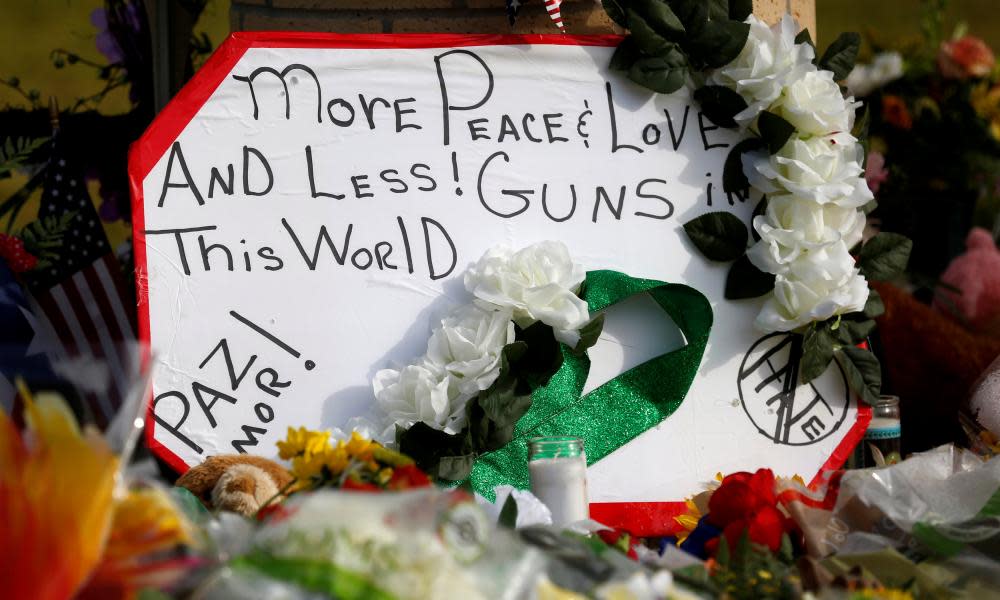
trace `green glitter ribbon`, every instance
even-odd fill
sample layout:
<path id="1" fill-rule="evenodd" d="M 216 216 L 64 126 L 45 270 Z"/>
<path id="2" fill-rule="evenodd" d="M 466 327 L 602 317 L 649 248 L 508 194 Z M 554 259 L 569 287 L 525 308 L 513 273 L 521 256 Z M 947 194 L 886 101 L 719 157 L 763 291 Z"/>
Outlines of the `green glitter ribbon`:
<path id="1" fill-rule="evenodd" d="M 647 292 L 683 332 L 687 343 L 684 347 L 659 356 L 629 370 L 587 394 L 581 395 L 591 364 L 586 355 L 576 355 L 563 345 L 564 364 L 548 384 L 533 393 L 531 409 L 518 421 L 512 441 L 502 448 L 479 456 L 470 475 L 470 483 L 477 492 L 492 500 L 494 487 L 507 484 L 523 490 L 530 487 L 527 463 L 529 439 L 539 436 L 574 436 L 583 438 L 588 465 L 595 463 L 662 421 L 674 412 L 684 400 L 700 365 L 707 343 L 713 320 L 712 308 L 703 294 L 688 286 L 632 277 L 616 271 L 602 270 L 588 272 L 581 294 L 593 314 L 637 294 Z"/>

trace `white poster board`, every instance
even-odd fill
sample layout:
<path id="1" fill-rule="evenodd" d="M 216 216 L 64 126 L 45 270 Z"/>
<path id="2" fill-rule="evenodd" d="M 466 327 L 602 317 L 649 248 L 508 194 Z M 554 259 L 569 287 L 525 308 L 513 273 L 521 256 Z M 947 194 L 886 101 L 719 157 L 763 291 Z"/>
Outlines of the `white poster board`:
<path id="1" fill-rule="evenodd" d="M 777 473 L 812 478 L 857 432 L 857 410 L 836 367 L 797 393 L 794 407 L 779 401 L 787 352 L 784 336 L 765 337 L 751 326 L 761 302 L 722 299 L 727 266 L 707 262 L 688 241 L 681 225 L 706 211 L 729 210 L 748 223 L 760 193 L 743 197 L 722 192 L 722 166 L 735 135 L 710 123 L 687 92 L 656 96 L 607 68 L 617 38 L 553 36 L 348 36 L 309 34 L 238 34 L 227 42 L 142 138 L 132 154 L 137 264 L 140 271 L 140 320 L 157 362 L 148 432 L 153 449 L 179 470 L 211 455 L 246 451 L 272 457 L 288 426 L 343 427 L 351 417 L 372 415 L 371 375 L 423 353 L 433 319 L 455 303 L 469 301 L 460 274 L 492 245 L 519 247 L 547 239 L 561 240 L 587 269 L 614 269 L 633 276 L 692 285 L 711 301 L 716 319 L 701 368 L 682 406 L 669 418 L 589 469 L 593 502 L 672 502 L 696 492 L 717 473 L 771 466 Z M 678 331 L 646 297 L 614 308 L 593 357 L 589 388 L 682 342 Z"/>

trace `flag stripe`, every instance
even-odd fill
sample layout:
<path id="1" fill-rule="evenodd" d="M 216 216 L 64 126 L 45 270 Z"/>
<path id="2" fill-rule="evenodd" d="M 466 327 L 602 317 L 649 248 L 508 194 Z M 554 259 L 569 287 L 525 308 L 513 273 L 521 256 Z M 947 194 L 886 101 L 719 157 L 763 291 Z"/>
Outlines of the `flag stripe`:
<path id="1" fill-rule="evenodd" d="M 135 311 L 126 311 L 122 301 L 122 296 L 120 287 L 116 284 L 117 278 L 113 277 L 108 265 L 112 265 L 116 264 L 113 256 L 109 253 L 102 260 L 98 260 L 94 266 L 97 275 L 103 284 L 104 289 L 108 292 L 115 319 L 118 325 L 119 330 L 128 338 L 133 338 L 135 329 L 129 316 Z"/>
<path id="2" fill-rule="evenodd" d="M 79 350 L 74 339 L 71 334 L 69 327 L 62 313 L 51 294 L 52 290 L 50 289 L 35 295 L 35 299 L 41 309 L 42 314 L 55 334 L 62 346 L 63 355 L 74 355 L 79 353 Z"/>
<path id="3" fill-rule="evenodd" d="M 89 322 L 96 332 L 102 352 L 110 369 L 112 376 L 108 390 L 112 407 L 120 406 L 126 392 L 127 379 L 123 370 L 124 358 L 120 356 L 118 346 L 114 343 L 114 339 L 121 339 L 121 335 L 114 338 L 109 330 L 108 323 L 113 323 L 109 315 L 104 315 L 102 305 L 96 300 L 94 291 L 103 295 L 103 288 L 92 289 L 89 280 L 85 274 L 92 272 L 93 268 L 88 268 L 78 272 L 72 277 L 83 303 L 82 306 L 87 310 Z M 106 415 L 110 421 L 114 416 L 114 411 Z"/>
<path id="4" fill-rule="evenodd" d="M 88 342 L 87 336 L 83 330 L 79 319 L 67 294 L 67 290 L 73 287 L 70 280 L 63 284 L 52 287 L 51 294 L 67 323 L 77 346 L 79 356 L 85 356 L 94 357 L 95 355 Z M 98 393 L 97 400 L 102 416 L 113 414 L 113 410 L 106 396 Z"/>

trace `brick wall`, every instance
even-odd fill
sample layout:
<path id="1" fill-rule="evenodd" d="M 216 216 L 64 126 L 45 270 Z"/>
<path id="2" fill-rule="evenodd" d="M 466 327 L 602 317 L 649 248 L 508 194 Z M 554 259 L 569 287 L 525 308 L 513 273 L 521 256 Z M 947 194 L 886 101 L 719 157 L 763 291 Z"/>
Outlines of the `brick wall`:
<path id="1" fill-rule="evenodd" d="M 527 0 L 514 27 L 508 27 L 503 0 L 231 0 L 231 27 L 233 31 L 291 30 L 353 33 L 432 32 L 471 33 L 558 33 L 545 11 L 543 0 Z M 595 0 L 563 0 L 561 11 L 568 33 L 577 34 L 614 33 L 616 28 Z M 794 16 L 815 33 L 815 0 L 754 0 L 754 13 L 771 22 L 779 18 L 789 3 Z"/>

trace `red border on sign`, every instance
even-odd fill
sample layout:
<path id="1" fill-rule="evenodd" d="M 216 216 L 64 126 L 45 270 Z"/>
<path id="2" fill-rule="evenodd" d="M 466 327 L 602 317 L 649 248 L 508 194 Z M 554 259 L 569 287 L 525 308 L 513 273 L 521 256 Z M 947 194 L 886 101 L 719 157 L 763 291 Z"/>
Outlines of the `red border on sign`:
<path id="1" fill-rule="evenodd" d="M 150 332 L 144 206 L 142 183 L 152 169 L 229 74 L 249 48 L 406 49 L 467 47 L 497 45 L 535 45 L 616 46 L 622 38 L 614 35 L 593 35 L 583 36 L 552 34 L 499 35 L 489 34 L 332 34 L 293 32 L 238 32 L 230 35 L 188 83 L 154 120 L 140 139 L 131 146 L 129 154 L 129 175 L 132 198 L 133 236 L 136 276 L 139 337 L 148 349 L 151 341 Z M 686 510 L 683 502 L 591 503 L 591 516 L 609 526 L 626 530 L 635 535 L 649 536 L 673 534 L 678 528 L 674 518 Z M 839 468 L 863 435 L 871 418 L 871 409 L 861 408 L 857 419 L 843 440 L 814 478 L 811 485 L 820 482 L 824 472 Z M 146 411 L 146 443 L 153 452 L 180 474 L 189 468 L 183 460 L 155 439 L 152 398 L 151 392 Z"/>

